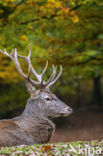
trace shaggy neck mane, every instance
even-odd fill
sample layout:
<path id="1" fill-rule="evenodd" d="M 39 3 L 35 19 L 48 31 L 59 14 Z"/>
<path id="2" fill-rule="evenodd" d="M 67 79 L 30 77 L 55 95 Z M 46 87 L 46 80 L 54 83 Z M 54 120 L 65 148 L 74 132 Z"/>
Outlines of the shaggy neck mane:
<path id="1" fill-rule="evenodd" d="M 41 118 L 42 119 L 44 115 L 44 113 L 41 113 L 41 112 L 37 106 L 38 104 L 38 100 L 34 100 L 31 98 L 29 98 L 29 99 L 26 106 L 24 111 L 21 116 L 24 117 L 28 117 L 32 118 L 31 117 L 36 119 L 40 118 L 39 119 Z"/>
<path id="2" fill-rule="evenodd" d="M 30 97 L 23 113 L 21 114 L 22 115 L 16 118 L 18 121 L 19 122 L 24 125 L 24 123 L 26 127 L 31 126 L 29 127 L 33 126 L 32 127 L 40 124 L 45 125 L 45 124 L 48 125 L 46 124 L 50 125 L 54 130 L 55 128 L 55 124 L 47 117 L 46 116 L 44 111 L 37 106 L 38 104 L 38 100 L 34 100 L 31 98 Z"/>
<path id="3" fill-rule="evenodd" d="M 24 111 L 21 116 L 20 116 L 16 118 L 14 118 L 14 119 L 16 123 L 19 127 L 22 127 L 22 130 L 26 132 L 27 134 L 31 134 L 30 135 L 33 139 L 34 141 L 35 139 L 35 143 L 45 143 L 49 141 L 55 130 L 55 126 L 54 123 L 45 116 L 44 117 L 44 112 L 41 112 L 37 106 L 38 101 L 35 100 L 35 103 L 34 100 L 30 98 L 28 101 L 28 102 Z"/>

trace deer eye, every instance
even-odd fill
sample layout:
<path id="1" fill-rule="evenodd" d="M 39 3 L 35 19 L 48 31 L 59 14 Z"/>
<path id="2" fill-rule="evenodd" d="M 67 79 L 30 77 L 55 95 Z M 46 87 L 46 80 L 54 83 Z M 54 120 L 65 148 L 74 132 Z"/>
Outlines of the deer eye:
<path id="1" fill-rule="evenodd" d="M 48 97 L 45 97 L 46 102 L 47 101 L 50 101 L 51 99 L 51 98 L 47 96 Z"/>

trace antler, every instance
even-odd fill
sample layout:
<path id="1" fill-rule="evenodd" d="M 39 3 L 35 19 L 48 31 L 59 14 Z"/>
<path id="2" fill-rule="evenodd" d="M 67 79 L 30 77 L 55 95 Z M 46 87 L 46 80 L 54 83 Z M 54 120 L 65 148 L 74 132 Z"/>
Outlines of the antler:
<path id="1" fill-rule="evenodd" d="M 11 54 L 7 53 L 7 52 L 5 49 L 4 51 L 0 50 L 1 53 L 9 57 L 14 63 L 15 64 L 18 71 L 21 76 L 28 81 L 31 81 L 29 82 L 36 86 L 38 87 L 39 83 L 31 79 L 30 80 L 30 75 L 31 71 L 30 64 L 27 65 L 29 65 L 28 70 L 28 74 L 26 75 L 24 74 L 20 66 L 18 59 L 17 51 L 15 47 L 15 50 L 12 50 Z M 30 56 L 31 55 L 28 55 L 28 59 Z"/>
<path id="2" fill-rule="evenodd" d="M 0 50 L 0 52 L 9 57 L 14 63 L 15 64 L 18 71 L 21 76 L 28 81 L 33 85 L 40 88 L 48 88 L 52 85 L 58 80 L 62 73 L 62 67 L 60 64 L 60 72 L 56 78 L 56 67 L 53 66 L 55 65 L 52 65 L 52 69 L 53 71 L 48 81 L 46 82 L 43 80 L 45 72 L 46 72 L 48 65 L 48 61 L 47 61 L 42 73 L 41 74 L 37 74 L 37 73 L 34 69 L 33 67 L 30 59 L 31 55 L 31 49 L 29 45 L 29 52 L 28 56 L 22 56 L 18 54 L 17 55 L 17 50 L 15 49 L 16 50 L 12 50 L 11 54 L 7 53 L 5 49 L 4 51 Z M 28 66 L 28 73 L 26 76 L 23 72 L 20 66 L 18 59 L 18 57 L 22 58 L 27 62 Z M 35 81 L 30 78 L 30 74 L 31 72 L 34 74 L 38 81 Z"/>

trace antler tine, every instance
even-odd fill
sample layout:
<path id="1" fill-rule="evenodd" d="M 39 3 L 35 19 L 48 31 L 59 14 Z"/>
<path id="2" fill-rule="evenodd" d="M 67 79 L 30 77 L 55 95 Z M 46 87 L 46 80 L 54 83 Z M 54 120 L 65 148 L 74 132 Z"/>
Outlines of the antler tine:
<path id="1" fill-rule="evenodd" d="M 39 86 L 39 82 L 33 81 L 35 80 L 30 79 L 31 67 L 31 62 L 28 61 L 28 65 L 29 65 L 28 69 L 28 73 L 26 76 L 21 69 L 20 65 L 18 61 L 18 56 L 16 48 L 15 50 L 12 54 L 11 52 L 11 56 L 10 54 L 11 58 L 15 64 L 18 71 L 21 76 L 25 78 L 25 79 L 30 81 L 33 85 L 38 87 Z M 25 59 L 31 60 L 30 59 L 31 53 L 29 50 L 29 54 L 28 57 L 22 56 L 26 58 Z M 19 56 L 20 56 L 20 55 L 19 54 Z"/>
<path id="2" fill-rule="evenodd" d="M 15 50 L 12 50 L 11 54 L 7 53 L 7 51 L 5 49 L 4 51 L 0 50 L 1 52 L 2 53 L 12 59 L 13 63 L 14 62 L 19 73 L 22 77 L 26 78 L 26 76 L 23 72 L 20 67 L 20 65 L 17 58 L 17 51 L 15 47 Z"/>
<path id="3" fill-rule="evenodd" d="M 11 57 L 11 58 L 15 64 L 17 69 L 20 74 L 21 75 L 27 80 L 29 80 L 33 85 L 37 87 L 40 86 L 39 82 L 33 81 L 35 80 L 30 79 L 31 67 L 31 62 L 30 59 L 31 53 L 29 50 L 29 54 L 28 57 L 22 56 L 26 59 L 24 60 L 28 60 L 28 66 L 29 64 L 28 70 L 28 74 L 26 75 L 23 73 L 20 67 L 20 65 L 17 58 L 19 56 L 23 57 L 20 55 L 18 55 L 16 49 L 15 50 L 14 55 L 16 57 Z M 11 56 L 13 56 L 12 54 L 11 52 Z"/>
<path id="4" fill-rule="evenodd" d="M 53 71 L 48 81 L 46 83 L 45 81 L 45 86 L 48 86 L 49 83 L 52 82 L 56 74 L 56 66 L 55 68 L 53 64 L 52 67 Z"/>
<path id="5" fill-rule="evenodd" d="M 16 47 L 14 51 L 13 49 L 10 55 L 10 57 L 16 66 L 17 69 L 20 75 L 26 79 L 27 77 L 23 72 L 21 68 L 18 60 L 17 50 Z"/>
<path id="6" fill-rule="evenodd" d="M 29 44 L 29 52 L 28 57 L 30 60 L 31 54 L 31 46 Z"/>
<path id="7" fill-rule="evenodd" d="M 31 71 L 36 77 L 39 82 L 41 82 L 41 75 L 37 74 L 33 67 L 30 59 L 31 55 L 31 49 L 29 45 L 29 53 L 27 57 L 26 56 L 18 55 L 19 57 L 24 59 L 28 64 L 30 64 Z"/>
<path id="8" fill-rule="evenodd" d="M 28 80 L 34 85 L 38 87 L 39 85 L 40 87 L 39 82 L 33 81 L 35 80 L 30 79 L 31 68 L 30 64 L 31 65 L 28 61 L 28 67 L 29 65 L 28 70 L 28 74 L 26 75 L 24 74 L 21 68 L 18 60 L 18 56 L 21 57 L 21 56 L 17 54 L 17 51 L 15 47 L 15 50 L 12 50 L 11 54 L 7 53 L 5 49 L 3 52 L 0 48 L 0 52 L 5 55 L 9 57 L 14 63 L 15 64 L 18 71 L 21 76 L 27 80 Z M 30 57 L 30 52 L 29 55 L 28 57 Z M 25 59 L 27 58 L 24 56 L 22 56 L 26 58 Z"/>
<path id="9" fill-rule="evenodd" d="M 57 69 L 58 68 L 54 67 L 54 73 L 52 77 L 50 82 L 52 82 L 54 79 L 56 75 L 56 71 Z M 54 66 L 53 63 L 52 66 Z"/>
<path id="10" fill-rule="evenodd" d="M 42 87 L 44 75 L 47 69 L 48 65 L 48 59 L 42 73 L 40 74 L 41 78 L 41 85 Z"/>
<path id="11" fill-rule="evenodd" d="M 62 73 L 63 68 L 62 67 L 60 64 L 60 71 L 58 75 L 53 81 L 49 83 L 47 87 L 49 88 L 51 86 L 58 80 Z"/>
<path id="12" fill-rule="evenodd" d="M 7 51 L 5 49 L 4 51 L 0 50 L 0 52 L 12 59 L 13 63 L 14 62 L 19 73 L 21 75 L 25 78 L 26 78 L 26 76 L 22 71 L 19 64 L 17 57 L 17 50 L 15 48 L 15 52 L 13 49 L 11 53 L 12 54 L 7 53 Z"/>
<path id="13" fill-rule="evenodd" d="M 29 64 L 28 71 L 27 79 L 31 78 L 30 77 L 31 69 Z"/>
<path id="14" fill-rule="evenodd" d="M 41 74 L 42 80 L 43 78 L 48 66 L 48 59 L 42 73 Z"/>
<path id="15" fill-rule="evenodd" d="M 5 55 L 11 58 L 10 54 L 7 53 L 5 49 L 3 52 L 0 48 L 0 52 Z"/>

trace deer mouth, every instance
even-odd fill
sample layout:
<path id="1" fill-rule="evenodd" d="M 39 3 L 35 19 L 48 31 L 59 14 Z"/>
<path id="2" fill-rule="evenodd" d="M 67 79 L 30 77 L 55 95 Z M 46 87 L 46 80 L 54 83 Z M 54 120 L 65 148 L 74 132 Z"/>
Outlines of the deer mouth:
<path id="1" fill-rule="evenodd" d="M 73 112 L 74 111 L 70 108 L 68 106 L 65 110 L 61 111 L 60 116 L 68 116 L 72 114 Z"/>
<path id="2" fill-rule="evenodd" d="M 65 113 L 61 113 L 60 116 L 69 116 L 73 113 L 67 113 L 69 114 Z"/>

